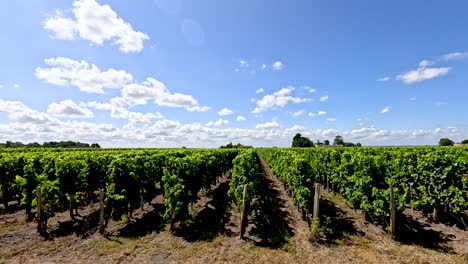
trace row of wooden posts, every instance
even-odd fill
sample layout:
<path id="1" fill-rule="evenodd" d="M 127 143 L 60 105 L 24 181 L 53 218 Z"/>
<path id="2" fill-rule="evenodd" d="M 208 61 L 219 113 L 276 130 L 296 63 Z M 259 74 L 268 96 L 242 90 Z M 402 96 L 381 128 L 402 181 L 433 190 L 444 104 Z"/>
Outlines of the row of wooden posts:
<path id="1" fill-rule="evenodd" d="M 246 230 L 247 222 L 247 215 L 248 209 L 245 200 L 247 189 L 246 183 L 243 187 L 243 195 L 241 212 L 240 233 L 240 237 L 243 238 Z M 390 230 L 392 238 L 395 238 L 396 234 L 396 225 L 395 218 L 396 212 L 395 205 L 393 188 L 393 184 L 390 184 L 390 224 L 391 230 Z M 41 217 L 42 205 L 42 200 L 40 186 L 36 187 L 37 203 L 37 220 L 38 224 L 37 228 L 38 232 L 42 234 L 45 230 L 44 222 L 43 222 Z M 100 212 L 99 225 L 99 233 L 104 235 L 105 228 L 105 224 L 104 217 L 105 213 L 104 200 L 104 189 L 99 189 L 99 208 Z M 313 221 L 317 221 L 319 218 L 320 183 L 315 183 L 314 207 L 313 208 Z M 171 216 L 171 227 L 173 224 L 172 222 L 173 220 Z"/>
<path id="2" fill-rule="evenodd" d="M 46 230 L 46 226 L 44 226 L 44 222 L 41 215 L 42 209 L 42 199 L 40 186 L 37 186 L 36 190 L 37 206 L 36 218 L 37 224 L 37 229 L 40 234 L 43 234 Z M 104 217 L 105 213 L 104 200 L 105 196 L 104 195 L 104 189 L 99 189 L 99 208 L 100 212 L 99 225 L 99 232 L 100 234 L 104 234 L 105 228 L 105 224 Z"/>
<path id="3" fill-rule="evenodd" d="M 390 184 L 389 189 L 390 187 L 390 232 L 393 239 L 395 239 L 396 235 L 396 211 L 395 206 L 394 195 L 393 184 Z M 243 196 L 241 212 L 240 234 L 240 238 L 243 238 L 245 233 L 247 222 L 247 210 L 245 200 L 246 193 L 247 189 L 247 185 L 244 185 L 243 192 Z M 320 189 L 320 183 L 315 183 L 314 205 L 313 208 L 313 221 L 318 221 L 319 217 L 319 211 Z M 327 189 L 328 187 L 328 180 L 327 182 Z"/>

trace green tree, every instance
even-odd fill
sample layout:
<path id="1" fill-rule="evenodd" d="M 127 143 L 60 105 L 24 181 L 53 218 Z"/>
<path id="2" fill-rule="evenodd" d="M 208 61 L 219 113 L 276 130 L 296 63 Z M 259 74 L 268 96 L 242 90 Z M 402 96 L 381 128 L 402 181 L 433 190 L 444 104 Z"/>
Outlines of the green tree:
<path id="1" fill-rule="evenodd" d="M 461 144 L 468 144 L 468 139 L 466 139 L 462 141 Z"/>
<path id="2" fill-rule="evenodd" d="M 344 141 L 342 136 L 338 135 L 337 135 L 334 140 L 333 145 L 344 145 Z"/>
<path id="3" fill-rule="evenodd" d="M 329 144 L 330 146 L 330 141 L 328 139 L 324 141 L 324 145 L 328 146 Z"/>
<path id="4" fill-rule="evenodd" d="M 298 133 L 293 137 L 292 146 L 293 147 L 313 147 L 314 145 L 312 141 L 307 137 L 301 137 L 303 136 L 299 133 Z"/>
<path id="5" fill-rule="evenodd" d="M 439 141 L 439 146 L 453 146 L 454 144 L 455 143 L 451 140 L 447 138 L 441 138 Z"/>

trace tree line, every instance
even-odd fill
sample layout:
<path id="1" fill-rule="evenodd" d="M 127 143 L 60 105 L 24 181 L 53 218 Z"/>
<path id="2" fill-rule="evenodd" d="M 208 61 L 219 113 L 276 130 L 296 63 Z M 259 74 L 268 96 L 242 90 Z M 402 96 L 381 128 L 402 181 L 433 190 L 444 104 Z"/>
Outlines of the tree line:
<path id="1" fill-rule="evenodd" d="M 45 142 L 42 144 L 40 144 L 36 142 L 25 144 L 21 142 L 17 142 L 7 141 L 4 143 L 0 143 L 0 148 L 55 148 L 100 148 L 100 144 L 96 143 L 91 144 L 71 141 L 63 141 L 57 142 L 53 141 L 49 142 Z"/>
<path id="2" fill-rule="evenodd" d="M 311 147 L 318 146 L 316 147 L 326 146 L 330 146 L 330 142 L 328 139 L 321 142 L 318 140 L 314 145 L 314 142 L 307 137 L 302 136 L 299 132 L 293 137 L 292 146 L 293 147 Z M 334 140 L 332 146 L 336 146 L 355 147 L 362 147 L 361 143 L 357 143 L 355 144 L 351 142 L 345 142 L 342 136 L 338 135 L 337 135 Z"/>

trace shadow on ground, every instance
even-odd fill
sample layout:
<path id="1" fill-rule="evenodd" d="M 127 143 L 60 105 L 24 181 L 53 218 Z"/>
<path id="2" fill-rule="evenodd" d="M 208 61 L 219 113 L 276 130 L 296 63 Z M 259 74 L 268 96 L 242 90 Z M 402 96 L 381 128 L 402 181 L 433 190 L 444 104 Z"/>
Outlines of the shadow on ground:
<path id="1" fill-rule="evenodd" d="M 230 209 L 231 211 L 230 203 L 231 201 L 228 196 L 229 185 L 229 181 L 220 183 L 215 189 L 208 193 L 208 196 L 211 200 L 207 202 L 201 211 L 197 213 L 197 214 L 193 220 L 185 225 L 181 225 L 176 231 L 175 234 L 183 237 L 189 242 L 200 241 L 211 241 L 220 234 L 224 234 L 228 232 L 225 227 L 230 218 Z"/>
<path id="2" fill-rule="evenodd" d="M 165 223 L 163 215 L 164 211 L 164 204 L 152 204 L 152 209 L 144 213 L 142 217 L 138 218 L 134 218 L 126 225 L 117 232 L 119 237 L 136 238 L 142 237 L 155 231 L 159 233 L 163 228 L 164 230 Z"/>
<path id="3" fill-rule="evenodd" d="M 258 185 L 266 187 L 258 190 L 256 194 L 258 198 L 252 208 L 255 212 L 254 217 L 248 222 L 253 226 L 249 234 L 257 237 L 261 240 L 255 244 L 260 246 L 274 248 L 279 248 L 288 243 L 289 238 L 293 236 L 293 230 L 289 225 L 290 216 L 288 212 L 282 209 L 285 207 L 285 201 L 280 198 L 281 194 L 277 190 L 272 188 L 273 182 L 266 177 L 262 177 L 262 183 Z"/>
<path id="4" fill-rule="evenodd" d="M 0 205 L 0 215 L 7 214 L 11 214 L 15 213 L 20 210 L 25 209 L 21 207 L 19 203 L 11 202 L 7 205 L 9 206 L 5 209 L 2 202 L 2 205 Z"/>
<path id="5" fill-rule="evenodd" d="M 398 218 L 399 220 L 397 224 L 398 225 L 397 236 L 397 240 L 405 244 L 413 244 L 438 251 L 450 253 L 453 253 L 453 249 L 445 243 L 449 241 L 453 238 L 453 235 L 446 235 L 441 232 L 428 228 L 430 225 L 418 221 L 411 216 L 402 214 Z"/>
<path id="6" fill-rule="evenodd" d="M 77 218 L 76 221 L 70 220 L 63 222 L 58 221 L 58 228 L 51 231 L 47 234 L 51 237 L 49 238 L 58 237 L 62 237 L 67 236 L 72 234 L 76 234 L 77 236 L 88 237 L 98 230 L 97 229 L 99 223 L 99 219 L 100 211 L 96 209 L 96 211 L 82 217 L 81 219 Z"/>
<path id="7" fill-rule="evenodd" d="M 347 216 L 345 211 L 335 205 L 334 203 L 327 199 L 321 199 L 319 209 L 320 207 L 320 224 L 319 233 L 317 238 L 317 242 L 319 243 L 328 245 L 335 244 L 340 240 L 346 239 L 351 235 L 359 234 L 364 236 L 363 232 L 356 229 L 353 223 L 353 219 Z"/>

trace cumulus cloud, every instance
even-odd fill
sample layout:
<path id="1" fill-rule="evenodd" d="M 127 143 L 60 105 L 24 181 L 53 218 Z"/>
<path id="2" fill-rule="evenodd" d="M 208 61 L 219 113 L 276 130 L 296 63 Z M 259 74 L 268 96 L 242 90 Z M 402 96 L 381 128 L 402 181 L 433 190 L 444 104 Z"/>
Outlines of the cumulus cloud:
<path id="1" fill-rule="evenodd" d="M 303 115 L 305 111 L 304 109 L 300 110 L 299 110 L 293 113 L 292 115 L 295 117 L 297 117 Z"/>
<path id="2" fill-rule="evenodd" d="M 284 62 L 279 61 L 275 61 L 272 65 L 273 70 L 277 71 L 281 70 L 285 67 L 283 63 Z"/>
<path id="3" fill-rule="evenodd" d="M 195 106 L 193 107 L 187 107 L 187 111 L 192 112 L 203 112 L 207 111 L 211 109 L 211 107 L 205 106 L 199 107 L 201 106 Z"/>
<path id="4" fill-rule="evenodd" d="M 336 118 L 328 118 L 326 119 L 327 123 L 331 123 L 336 121 Z"/>
<path id="5" fill-rule="evenodd" d="M 236 119 L 236 120 L 240 122 L 240 121 L 244 121 L 247 119 L 241 115 L 238 115 Z"/>
<path id="6" fill-rule="evenodd" d="M 456 60 L 467 59 L 468 57 L 468 52 L 455 52 L 451 53 L 445 54 L 440 57 L 440 59 L 445 61 Z"/>
<path id="7" fill-rule="evenodd" d="M 77 118 L 90 118 L 94 117 L 94 115 L 92 111 L 86 108 L 81 107 L 71 100 L 65 100 L 59 103 L 53 103 L 48 106 L 47 113 L 52 114 L 50 115 L 58 117 Z"/>
<path id="8" fill-rule="evenodd" d="M 432 79 L 438 77 L 443 76 L 448 74 L 451 69 L 450 67 L 428 67 L 435 63 L 431 61 L 424 60 L 419 63 L 419 67 L 415 70 L 411 70 L 397 76 L 396 79 L 401 81 L 406 84 L 410 84 L 424 81 Z"/>
<path id="9" fill-rule="evenodd" d="M 79 105 L 83 106 L 90 107 L 100 110 L 105 110 L 110 111 L 110 117 L 117 119 L 126 119 L 129 123 L 134 124 L 147 124 L 151 123 L 154 119 L 161 119 L 165 116 L 158 112 L 154 113 L 148 113 L 134 112 L 130 111 L 125 108 L 126 104 L 125 100 L 120 97 L 115 97 L 110 100 L 109 103 L 103 103 L 92 101 L 94 102 L 83 103 Z"/>
<path id="10" fill-rule="evenodd" d="M 132 81 L 132 75 L 123 70 L 109 69 L 105 71 L 101 71 L 96 65 L 83 61 L 77 61 L 67 58 L 61 57 L 45 59 L 45 63 L 50 67 L 45 68 L 37 67 L 35 71 L 36 77 L 49 83 L 60 86 L 71 85 L 79 88 L 81 91 L 89 93 L 104 93 L 103 88 L 120 88 L 124 85 Z"/>
<path id="11" fill-rule="evenodd" d="M 296 103 L 300 103 L 305 102 L 310 100 L 306 98 L 294 97 L 290 95 L 295 88 L 290 87 L 286 87 L 288 88 L 283 88 L 277 91 L 272 94 L 266 95 L 256 102 L 256 108 L 251 113 L 260 113 L 274 107 L 282 107 L 286 106 L 289 102 Z"/>
<path id="12" fill-rule="evenodd" d="M 8 113 L 8 117 L 12 120 L 21 123 L 47 124 L 50 124 L 58 122 L 58 120 L 51 117 L 47 114 L 31 109 L 19 101 L 6 101 L 0 98 L 0 113 Z"/>
<path id="13" fill-rule="evenodd" d="M 256 90 L 256 92 L 257 94 L 265 92 L 264 91 L 264 89 L 262 88 L 260 88 Z"/>
<path id="14" fill-rule="evenodd" d="M 329 96 L 322 96 L 322 98 L 321 96 L 319 100 L 322 102 L 324 102 L 328 100 L 329 98 Z"/>
<path id="15" fill-rule="evenodd" d="M 309 112 L 308 115 L 310 117 L 314 117 L 317 115 L 315 113 Z"/>
<path id="16" fill-rule="evenodd" d="M 101 5 L 94 0 L 76 0 L 73 4 L 73 18 L 65 17 L 62 11 L 57 11 L 55 15 L 48 17 L 43 23 L 44 29 L 49 30 L 52 38 L 64 40 L 72 40 L 78 37 L 89 41 L 95 44 L 102 45 L 106 41 L 112 40 L 114 44 L 119 46 L 120 51 L 125 53 L 132 52 L 139 52 L 144 49 L 143 41 L 149 39 L 148 35 L 142 32 L 133 30 L 132 25 L 120 18 L 112 8 L 108 5 Z"/>
<path id="17" fill-rule="evenodd" d="M 208 126 L 212 126 L 217 127 L 229 124 L 229 121 L 221 118 L 216 121 L 211 121 L 205 124 Z"/>
<path id="18" fill-rule="evenodd" d="M 251 129 L 231 128 L 224 128 L 213 126 L 208 126 L 197 123 L 182 123 L 175 120 L 163 119 L 137 126 L 131 123 L 119 127 L 112 124 L 85 122 L 73 120 L 62 121 L 51 117 L 47 114 L 31 109 L 18 101 L 5 101 L 0 99 L 0 112 L 8 114 L 9 121 L 0 123 L 0 142 L 10 141 L 35 142 L 69 140 L 85 142 L 98 142 L 101 146 L 108 147 L 216 147 L 229 141 L 235 141 L 247 145 L 252 145 L 257 147 L 290 146 L 291 138 L 298 132 L 314 140 L 332 139 L 337 135 L 342 135 L 348 142 L 360 142 L 366 145 L 409 145 L 422 144 L 436 145 L 440 137 L 447 137 L 457 141 L 468 138 L 468 130 L 452 126 L 425 129 L 390 130 L 369 126 L 351 130 L 321 129 L 311 129 L 295 125 L 281 129 L 277 121 L 266 122 Z M 121 105 L 120 98 L 108 103 L 94 103 L 96 109 L 107 109 Z"/>
<path id="19" fill-rule="evenodd" d="M 125 85 L 121 91 L 122 95 L 122 98 L 136 104 L 146 104 L 148 100 L 153 100 L 157 105 L 171 107 L 184 107 L 188 108 L 191 107 L 198 106 L 198 101 L 192 97 L 194 96 L 177 93 L 172 93 L 166 88 L 165 84 L 153 78 L 147 78 L 146 81 L 139 83 L 133 83 Z M 197 110 L 203 110 L 205 109 L 199 108 Z M 192 110 L 196 110 L 193 107 Z"/>
<path id="20" fill-rule="evenodd" d="M 218 115 L 221 116 L 225 116 L 234 114 L 235 113 L 231 110 L 225 107 L 226 108 L 224 108 L 218 112 Z"/>
<path id="21" fill-rule="evenodd" d="M 276 121 L 270 121 L 272 122 L 267 122 L 256 125 L 256 128 L 259 129 L 272 129 L 279 128 L 280 126 L 280 124 Z"/>
<path id="22" fill-rule="evenodd" d="M 389 106 L 385 106 L 381 111 L 381 113 L 386 113 L 390 111 L 390 107 Z"/>
<path id="23" fill-rule="evenodd" d="M 327 112 L 325 111 L 318 111 L 317 115 L 322 116 L 327 114 Z"/>

